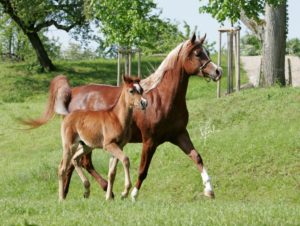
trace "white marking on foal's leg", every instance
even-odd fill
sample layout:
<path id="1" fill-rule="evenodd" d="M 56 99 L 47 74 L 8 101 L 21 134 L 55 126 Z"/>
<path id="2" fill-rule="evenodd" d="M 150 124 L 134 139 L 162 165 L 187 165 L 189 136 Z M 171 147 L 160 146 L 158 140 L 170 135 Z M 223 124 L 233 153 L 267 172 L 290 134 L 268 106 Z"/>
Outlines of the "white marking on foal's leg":
<path id="1" fill-rule="evenodd" d="M 202 178 L 203 182 L 204 187 L 205 185 L 204 191 L 204 195 L 210 197 L 214 198 L 214 193 L 210 178 L 205 168 L 204 167 L 201 173 Z"/>
<path id="2" fill-rule="evenodd" d="M 134 187 L 131 193 L 131 197 L 133 202 L 137 200 L 139 190 L 135 187 Z"/>
<path id="3" fill-rule="evenodd" d="M 114 157 L 111 157 L 109 161 L 109 165 L 108 180 L 108 184 L 106 194 L 106 200 L 114 199 L 113 198 L 113 185 L 116 173 L 116 168 L 118 161 L 118 159 Z"/>

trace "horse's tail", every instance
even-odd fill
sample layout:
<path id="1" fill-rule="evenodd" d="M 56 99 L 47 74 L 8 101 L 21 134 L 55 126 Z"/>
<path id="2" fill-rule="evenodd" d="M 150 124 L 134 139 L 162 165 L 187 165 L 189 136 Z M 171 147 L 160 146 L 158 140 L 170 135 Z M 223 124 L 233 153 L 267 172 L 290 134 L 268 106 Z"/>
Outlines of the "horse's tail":
<path id="1" fill-rule="evenodd" d="M 32 129 L 37 128 L 45 124 L 57 114 L 62 115 L 66 115 L 70 112 L 68 112 L 68 107 L 67 107 L 71 99 L 71 88 L 67 79 L 66 76 L 60 75 L 59 75 L 52 79 L 49 90 L 48 102 L 45 109 L 43 114 L 38 118 L 34 119 L 21 119 L 21 123 L 22 123 L 28 126 Z"/>

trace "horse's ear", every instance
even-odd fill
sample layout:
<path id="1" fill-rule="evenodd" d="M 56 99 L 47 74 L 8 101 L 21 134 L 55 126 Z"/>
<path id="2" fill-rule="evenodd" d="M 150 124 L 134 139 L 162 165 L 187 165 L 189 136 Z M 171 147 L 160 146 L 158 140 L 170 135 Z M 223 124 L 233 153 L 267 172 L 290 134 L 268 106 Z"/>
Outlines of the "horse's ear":
<path id="1" fill-rule="evenodd" d="M 193 45 L 194 43 L 196 39 L 195 31 L 190 39 L 190 41 Z"/>
<path id="2" fill-rule="evenodd" d="M 206 38 L 206 32 L 205 35 L 201 38 L 200 39 L 201 46 L 203 44 Z"/>

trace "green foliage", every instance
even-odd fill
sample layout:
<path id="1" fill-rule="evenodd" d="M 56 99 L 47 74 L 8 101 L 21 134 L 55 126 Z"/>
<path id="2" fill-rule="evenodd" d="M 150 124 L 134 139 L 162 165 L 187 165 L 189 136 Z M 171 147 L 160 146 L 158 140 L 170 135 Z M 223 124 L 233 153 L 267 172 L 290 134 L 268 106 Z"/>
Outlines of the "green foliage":
<path id="1" fill-rule="evenodd" d="M 59 28 L 64 29 L 69 29 L 77 25 L 82 25 L 85 23 L 84 8 L 84 0 L 69 0 L 55 1 L 49 0 L 45 1 L 35 0 L 13 0 L 9 1 L 12 8 L 14 14 L 19 18 L 20 18 L 27 32 L 37 32 L 46 27 L 53 25 Z M 3 0 L 1 0 L 0 3 L 2 3 L 6 13 L 9 13 L 10 9 L 8 8 L 8 4 Z"/>
<path id="2" fill-rule="evenodd" d="M 258 20 L 260 15 L 264 12 L 264 7 L 266 3 L 276 6 L 286 1 L 287 0 L 231 0 L 209 0 L 208 4 L 204 3 L 199 9 L 200 13 L 208 13 L 212 15 L 216 19 L 220 22 L 224 22 L 227 18 L 233 23 L 237 22 L 240 17 L 241 10 L 243 10 L 249 18 L 252 18 Z M 198 1 L 203 2 L 202 0 Z"/>
<path id="3" fill-rule="evenodd" d="M 260 55 L 261 53 L 262 45 L 260 40 L 254 35 L 250 34 L 247 34 L 241 38 L 241 55 L 247 56 L 251 56 Z"/>
<path id="4" fill-rule="evenodd" d="M 7 16 L 3 15 L 0 19 L 0 34 L 0 54 L 6 54 L 8 59 L 12 56 L 18 60 L 24 60 L 28 62 L 36 62 L 35 52 L 27 37 L 16 23 Z M 46 50 L 51 58 L 55 59 L 59 57 L 60 53 L 60 44 L 57 39 L 50 39 L 44 35 L 45 29 L 39 33 L 39 34 Z"/>
<path id="5" fill-rule="evenodd" d="M 286 44 L 286 53 L 289 54 L 295 55 L 300 57 L 300 40 L 298 38 L 294 38 L 289 40 L 288 40 Z"/>
<path id="6" fill-rule="evenodd" d="M 197 77 L 190 77 L 187 98 L 187 103 L 190 114 L 188 130 L 196 148 L 201 153 L 213 183 L 216 194 L 216 200 L 208 200 L 201 194 L 203 188 L 199 173 L 194 164 L 185 154 L 176 147 L 168 143 L 159 146 L 152 160 L 148 176 L 143 185 L 137 202 L 133 203 L 129 200 L 121 200 L 119 195 L 123 188 L 123 168 L 119 163 L 114 190 L 116 196 L 114 201 L 106 203 L 103 191 L 98 188 L 98 184 L 91 177 L 91 196 L 87 201 L 82 197 L 83 188 L 78 176 L 73 174 L 69 195 L 64 203 L 58 203 L 57 182 L 57 168 L 61 158 L 61 144 L 59 131 L 61 119 L 58 117 L 45 126 L 35 130 L 24 131 L 20 130 L 21 126 L 15 121 L 15 117 L 36 117 L 42 112 L 47 100 L 47 92 L 50 79 L 56 75 L 52 73 L 36 74 L 26 71 L 23 64 L 0 64 L 0 95 L 21 96 L 28 92 L 33 94 L 25 98 L 25 103 L 6 102 L 0 101 L 0 165 L 4 167 L 0 172 L 0 213 L 1 225 L 187 225 L 298 225 L 300 221 L 300 195 L 299 191 L 300 171 L 299 165 L 300 151 L 300 137 L 299 126 L 300 90 L 293 88 L 282 88 L 254 89 L 242 91 L 219 99 L 215 97 L 216 84 Z M 59 62 L 59 73 L 63 72 L 69 77 L 73 86 L 90 82 L 114 84 L 115 80 L 116 62 L 111 60 L 96 61 L 66 62 Z M 142 144 L 128 144 L 124 151 L 130 157 L 132 180 L 136 182 Z M 101 150 L 94 150 L 93 157 L 95 168 L 105 177 L 107 173 L 109 155 Z M 205 138 L 201 132 L 206 129 L 212 132 Z M 148 60 L 157 66 L 159 60 Z M 36 83 L 26 82 L 25 78 L 29 78 Z M 16 87 L 10 84 L 24 84 Z M 150 74 L 143 68 L 144 74 Z M 220 83 L 224 85 L 226 78 Z"/>
<path id="7" fill-rule="evenodd" d="M 151 0 L 141 1 L 143 0 L 126 0 L 122 1 L 114 0 L 96 0 L 91 3 L 90 10 L 95 18 L 99 20 L 101 32 L 104 36 L 103 44 L 104 43 L 103 48 L 110 46 L 116 45 L 124 47 L 137 47 L 142 49 L 144 53 L 163 53 L 167 52 L 175 46 L 173 44 L 183 40 L 183 36 L 176 25 L 167 20 L 163 20 L 159 18 L 160 14 L 155 3 Z"/>
<path id="8" fill-rule="evenodd" d="M 27 38 L 23 33 L 19 27 L 6 15 L 2 14 L 0 17 L 0 54 L 4 55 L 9 59 L 23 60 L 29 57 L 33 54 L 33 50 L 32 50 Z"/>
<path id="9" fill-rule="evenodd" d="M 95 17 L 100 20 L 101 26 L 101 31 L 105 36 L 106 40 L 110 45 L 115 44 L 126 47 L 130 46 L 134 46 L 147 45 L 146 39 L 149 35 L 155 31 L 155 29 L 160 21 L 158 18 L 158 13 L 155 12 L 156 8 L 156 4 L 151 0 L 142 1 L 140 0 L 126 0 L 122 1 L 114 0 L 97 0 L 93 2 L 93 10 L 95 13 Z"/>
<path id="10" fill-rule="evenodd" d="M 86 48 L 82 49 L 82 47 L 80 44 L 74 43 L 70 42 L 72 43 L 69 43 L 69 47 L 65 50 L 62 53 L 62 57 L 63 59 L 72 60 L 87 60 L 94 59 L 97 57 L 96 52 L 92 51 L 90 48 Z"/>
<path id="11" fill-rule="evenodd" d="M 0 0 L 0 13 L 6 13 L 20 28 L 28 38 L 36 54 L 38 60 L 42 68 L 46 70 L 54 70 L 55 68 L 50 59 L 42 41 L 38 33 L 43 31 L 52 25 L 59 29 L 62 29 L 68 32 L 73 28 L 76 32 L 83 31 L 87 32 L 89 25 L 85 19 L 84 8 L 84 0 L 69 0 L 55 1 L 49 0 L 45 1 L 35 0 L 11 0 L 13 1 Z M 58 45 L 52 45 L 47 48 L 57 52 Z"/>

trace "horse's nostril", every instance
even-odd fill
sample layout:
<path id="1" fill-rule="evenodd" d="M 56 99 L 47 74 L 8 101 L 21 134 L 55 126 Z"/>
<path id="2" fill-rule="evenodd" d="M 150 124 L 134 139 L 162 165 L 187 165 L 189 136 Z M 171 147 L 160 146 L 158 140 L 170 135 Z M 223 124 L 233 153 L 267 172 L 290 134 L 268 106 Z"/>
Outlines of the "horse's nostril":
<path id="1" fill-rule="evenodd" d="M 220 74 L 220 73 L 219 69 L 216 69 L 216 75 L 219 76 Z"/>

